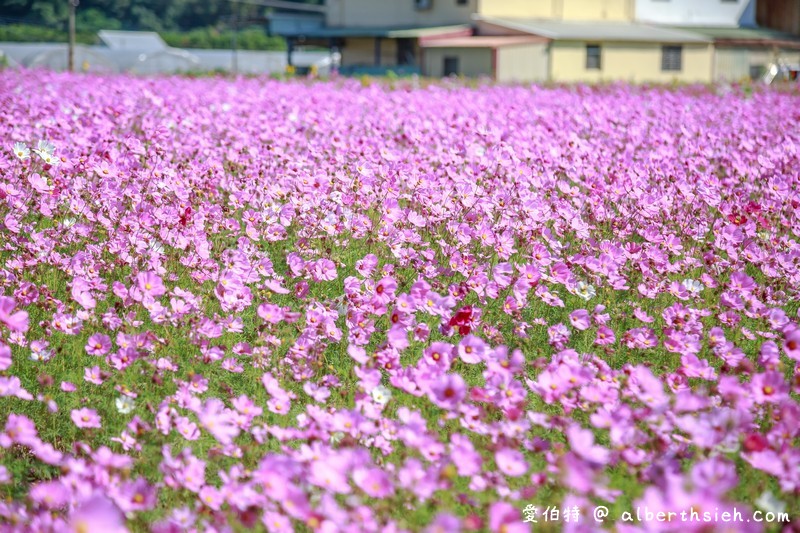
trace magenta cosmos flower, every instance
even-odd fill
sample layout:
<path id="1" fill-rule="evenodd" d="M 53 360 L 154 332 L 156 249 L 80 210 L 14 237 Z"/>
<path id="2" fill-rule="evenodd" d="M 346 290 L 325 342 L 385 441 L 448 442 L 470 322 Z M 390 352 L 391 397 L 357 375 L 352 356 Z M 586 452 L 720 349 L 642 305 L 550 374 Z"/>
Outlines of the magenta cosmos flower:
<path id="1" fill-rule="evenodd" d="M 436 405 L 444 409 L 453 409 L 461 402 L 465 395 L 466 389 L 466 385 L 462 377 L 458 374 L 445 374 L 438 377 L 434 383 L 430 386 L 430 399 Z"/>
<path id="2" fill-rule="evenodd" d="M 787 356 L 796 361 L 800 361 L 800 328 L 795 328 L 786 332 L 785 334 L 783 346 Z"/>

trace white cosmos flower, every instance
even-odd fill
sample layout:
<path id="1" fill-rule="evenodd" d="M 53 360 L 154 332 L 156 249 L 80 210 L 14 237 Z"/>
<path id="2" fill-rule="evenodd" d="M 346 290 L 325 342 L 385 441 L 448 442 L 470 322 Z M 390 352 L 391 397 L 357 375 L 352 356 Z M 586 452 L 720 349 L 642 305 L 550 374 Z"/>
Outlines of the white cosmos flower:
<path id="1" fill-rule="evenodd" d="M 582 281 L 579 281 L 576 286 L 573 293 L 587 301 L 596 296 L 596 291 L 593 286 Z"/>
<path id="2" fill-rule="evenodd" d="M 67 228 L 72 226 L 76 223 L 76 219 L 72 218 L 65 218 L 62 223 Z"/>
<path id="3" fill-rule="evenodd" d="M 771 512 L 777 514 L 785 512 L 786 508 L 786 503 L 780 500 L 769 491 L 764 491 L 761 495 L 754 503 L 757 507 L 765 512 Z"/>
<path id="4" fill-rule="evenodd" d="M 380 405 L 384 405 L 388 403 L 391 398 L 392 394 L 390 390 L 386 386 L 380 385 L 371 390 L 371 396 L 374 402 Z"/>
<path id="5" fill-rule="evenodd" d="M 30 150 L 25 144 L 21 142 L 16 142 L 13 147 L 14 153 L 20 160 L 25 160 L 30 158 Z"/>
<path id="6" fill-rule="evenodd" d="M 685 279 L 682 283 L 686 290 L 693 295 L 699 294 L 703 289 L 703 285 L 699 281 L 692 279 Z"/>
<path id="7" fill-rule="evenodd" d="M 54 166 L 59 163 L 59 159 L 54 155 L 55 145 L 47 141 L 41 140 L 37 142 L 37 147 L 33 150 L 42 160 L 45 164 L 49 165 Z"/>
<path id="8" fill-rule="evenodd" d="M 41 140 L 37 144 L 37 148 L 34 150 L 38 153 L 46 153 L 52 155 L 55 150 L 55 145 L 49 141 Z"/>
<path id="9" fill-rule="evenodd" d="M 50 360 L 53 355 L 53 351 L 46 348 L 39 351 L 32 351 L 30 357 L 31 361 L 40 361 L 45 362 Z"/>
<path id="10" fill-rule="evenodd" d="M 40 157 L 44 163 L 51 166 L 55 166 L 59 164 L 60 160 L 52 154 L 46 152 L 42 152 L 35 150 L 35 151 Z"/>
<path id="11" fill-rule="evenodd" d="M 115 402 L 116 407 L 119 413 L 123 414 L 127 414 L 133 411 L 135 404 L 133 399 L 124 395 L 117 398 Z"/>

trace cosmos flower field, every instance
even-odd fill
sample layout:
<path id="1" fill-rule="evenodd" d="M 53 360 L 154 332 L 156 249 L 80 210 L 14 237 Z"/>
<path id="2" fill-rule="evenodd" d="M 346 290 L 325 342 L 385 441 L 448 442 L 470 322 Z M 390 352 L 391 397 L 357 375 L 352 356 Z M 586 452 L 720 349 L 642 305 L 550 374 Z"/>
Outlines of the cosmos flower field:
<path id="1" fill-rule="evenodd" d="M 0 529 L 26 531 L 437 531 L 620 530 L 780 530 L 791 525 L 752 520 L 735 524 L 623 520 L 622 514 L 639 507 L 662 512 L 701 511 L 800 515 L 800 318 L 800 127 L 800 93 L 757 89 L 608 87 L 462 87 L 446 82 L 422 88 L 381 83 L 75 76 L 29 71 L 3 71 L 0 88 Z M 601 524 L 591 513 L 600 504 L 610 512 Z"/>

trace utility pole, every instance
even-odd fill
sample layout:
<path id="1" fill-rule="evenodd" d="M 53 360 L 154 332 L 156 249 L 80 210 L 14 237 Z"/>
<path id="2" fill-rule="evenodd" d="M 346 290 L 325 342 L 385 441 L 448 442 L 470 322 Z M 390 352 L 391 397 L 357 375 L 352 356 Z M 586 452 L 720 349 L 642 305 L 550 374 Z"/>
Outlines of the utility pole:
<path id="1" fill-rule="evenodd" d="M 74 61 L 75 39 L 76 27 L 75 29 L 76 8 L 80 0 L 68 0 L 69 4 L 69 29 L 68 58 L 68 72 L 74 72 Z"/>

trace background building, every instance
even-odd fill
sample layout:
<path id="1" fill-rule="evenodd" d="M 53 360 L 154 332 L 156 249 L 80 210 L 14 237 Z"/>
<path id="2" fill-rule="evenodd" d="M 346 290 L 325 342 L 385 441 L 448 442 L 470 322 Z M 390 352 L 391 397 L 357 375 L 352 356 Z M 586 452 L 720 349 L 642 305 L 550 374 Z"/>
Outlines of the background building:
<path id="1" fill-rule="evenodd" d="M 757 76 L 773 61 L 800 62 L 800 0 L 595 0 L 328 0 L 323 9 L 311 17 L 304 15 L 302 26 L 293 22 L 291 13 L 273 16 L 272 31 L 286 36 L 292 43 L 309 43 L 330 47 L 341 54 L 341 68 L 344 73 L 417 73 L 430 76 L 489 76 L 499 81 L 599 82 L 620 80 L 635 82 L 709 82 L 717 80 L 736 80 Z"/>

